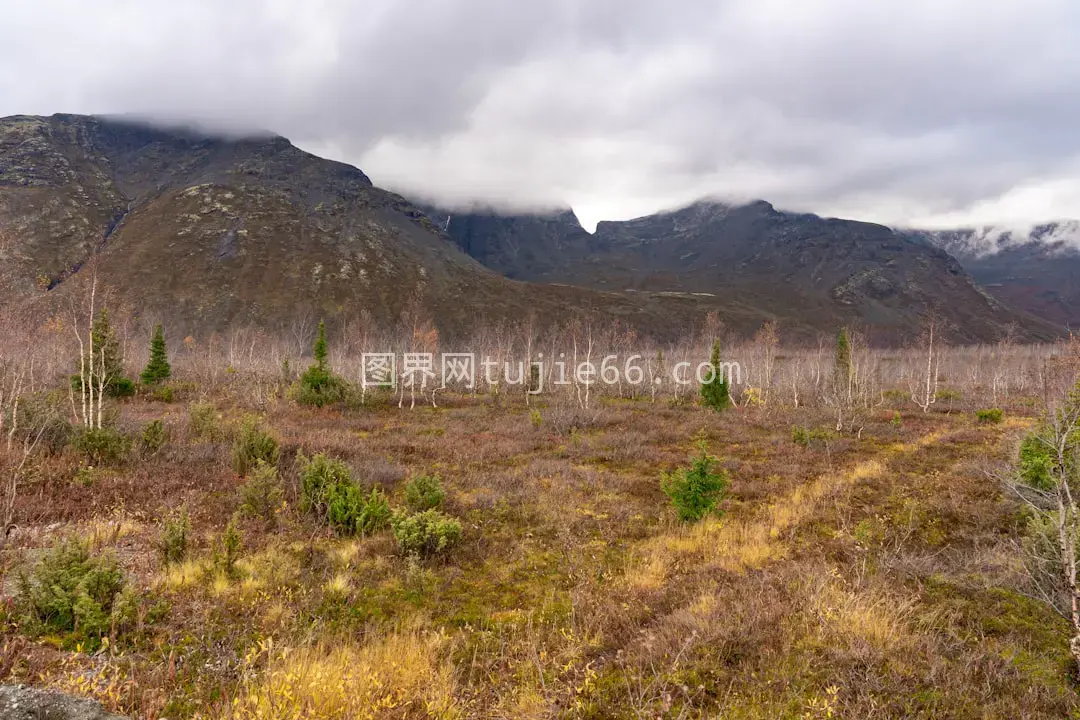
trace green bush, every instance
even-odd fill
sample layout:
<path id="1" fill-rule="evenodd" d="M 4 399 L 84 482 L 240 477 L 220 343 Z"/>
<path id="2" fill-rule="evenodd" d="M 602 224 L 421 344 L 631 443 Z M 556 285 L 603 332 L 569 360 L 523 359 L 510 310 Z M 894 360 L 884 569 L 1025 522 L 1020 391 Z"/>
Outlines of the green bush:
<path id="1" fill-rule="evenodd" d="M 372 534 L 386 528 L 390 523 L 392 516 L 392 510 L 384 493 L 377 488 L 373 488 L 365 500 L 364 505 L 357 516 L 355 523 L 356 532 L 363 535 Z"/>
<path id="2" fill-rule="evenodd" d="M 186 508 L 182 508 L 172 512 L 163 520 L 161 535 L 159 541 L 159 551 L 165 564 L 181 563 L 187 555 L 190 534 L 191 530 L 189 518 Z"/>
<path id="3" fill-rule="evenodd" d="M 132 606 L 131 598 L 124 599 L 125 578 L 115 559 L 109 555 L 92 555 L 86 542 L 66 540 L 50 549 L 28 575 L 25 571 L 19 575 L 19 594 L 17 605 L 27 629 L 34 631 L 73 632 L 87 638 L 99 638 L 131 620 Z"/>
<path id="4" fill-rule="evenodd" d="M 259 460 L 248 474 L 239 491 L 241 503 L 240 510 L 242 515 L 270 522 L 276 517 L 276 512 L 281 505 L 283 497 L 283 492 L 276 467 Z"/>
<path id="5" fill-rule="evenodd" d="M 143 429 L 140 438 L 140 452 L 145 456 L 150 456 L 155 454 L 168 442 L 168 431 L 162 420 L 158 419 L 150 422 Z"/>
<path id="6" fill-rule="evenodd" d="M 441 485 L 439 476 L 433 475 L 419 475 L 412 479 L 405 488 L 405 504 L 411 510 L 417 512 L 438 508 L 445 498 L 445 492 Z"/>
<path id="7" fill-rule="evenodd" d="M 72 448 L 86 460 L 90 465 L 106 465 L 120 462 L 124 460 L 130 452 L 132 445 L 131 438 L 112 427 L 95 428 L 83 427 L 74 433 L 71 442 Z"/>
<path id="8" fill-rule="evenodd" d="M 320 453 L 310 460 L 302 459 L 303 465 L 301 472 L 301 509 L 312 512 L 342 534 L 369 534 L 386 527 L 390 519 L 390 509 L 384 493 L 374 488 L 366 497 L 361 489 L 352 479 L 350 470 L 346 464 Z"/>
<path id="9" fill-rule="evenodd" d="M 706 442 L 703 440 L 699 443 L 700 455 L 694 458 L 690 468 L 681 468 L 670 474 L 664 474 L 660 485 L 675 507 L 680 519 L 684 521 L 696 521 L 708 514 L 716 512 L 718 504 L 723 498 L 729 484 L 729 478 L 723 470 L 717 472 L 712 468 L 719 459 L 708 454 Z"/>
<path id="10" fill-rule="evenodd" d="M 962 393 L 958 390 L 946 388 L 935 391 L 935 399 L 941 401 L 951 401 L 960 400 L 962 397 Z"/>
<path id="11" fill-rule="evenodd" d="M 164 403 L 172 403 L 175 397 L 174 388 L 170 385 L 163 385 L 153 390 L 150 396 L 152 400 Z"/>
<path id="12" fill-rule="evenodd" d="M 321 452 L 309 459 L 302 456 L 298 458 L 301 465 L 301 510 L 311 511 L 321 515 L 325 515 L 328 497 L 337 485 L 352 485 L 351 471 L 345 463 L 331 458 Z"/>
<path id="13" fill-rule="evenodd" d="M 299 404 L 321 407 L 345 401 L 348 388 L 346 383 L 342 379 L 312 367 L 307 370 L 289 391 L 290 399 Z"/>
<path id="14" fill-rule="evenodd" d="M 1002 409 L 998 408 L 992 408 L 975 411 L 977 419 L 980 423 L 991 424 L 997 424 L 1002 422 L 1004 418 L 1004 413 Z"/>
<path id="15" fill-rule="evenodd" d="M 245 476 L 261 461 L 269 465 L 276 466 L 279 455 L 279 450 L 277 442 L 272 436 L 262 430 L 259 418 L 253 415 L 246 415 L 241 422 L 239 431 L 233 445 L 232 454 L 232 468 L 237 475 Z"/>
<path id="16" fill-rule="evenodd" d="M 192 436 L 199 439 L 212 441 L 221 439 L 223 435 L 220 422 L 221 416 L 216 406 L 210 403 L 192 403 L 189 407 L 189 430 Z"/>
<path id="17" fill-rule="evenodd" d="M 1054 486 L 1053 471 L 1055 467 L 1055 461 L 1050 447 L 1034 434 L 1026 436 L 1022 442 L 1019 453 L 1019 471 L 1021 479 L 1029 486 L 1042 490 L 1051 490 Z"/>
<path id="18" fill-rule="evenodd" d="M 827 441 L 831 436 L 830 430 L 817 428 L 808 428 L 800 426 L 792 426 L 792 440 L 794 444 L 804 447 L 809 447 L 814 441 Z"/>
<path id="19" fill-rule="evenodd" d="M 440 554 L 458 543 L 462 536 L 462 528 L 459 521 L 436 510 L 427 510 L 421 513 L 411 514 L 397 513 L 391 519 L 394 536 L 401 551 L 404 555 L 416 557 Z"/>

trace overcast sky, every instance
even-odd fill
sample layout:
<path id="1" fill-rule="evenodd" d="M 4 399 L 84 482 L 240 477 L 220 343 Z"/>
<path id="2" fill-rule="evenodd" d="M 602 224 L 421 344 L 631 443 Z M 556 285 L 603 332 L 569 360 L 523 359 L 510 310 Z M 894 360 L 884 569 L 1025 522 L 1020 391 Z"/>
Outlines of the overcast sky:
<path id="1" fill-rule="evenodd" d="M 573 205 L 584 223 L 637 216 L 706 196 L 766 199 L 781 207 L 900 224 L 943 226 L 1080 217 L 1080 3 L 1075 0 L 516 0 L 225 0 L 4 0 L 0 6 L 0 114 L 131 113 L 272 130 L 311 151 L 358 165 L 379 185 L 457 203 L 475 201 Z"/>

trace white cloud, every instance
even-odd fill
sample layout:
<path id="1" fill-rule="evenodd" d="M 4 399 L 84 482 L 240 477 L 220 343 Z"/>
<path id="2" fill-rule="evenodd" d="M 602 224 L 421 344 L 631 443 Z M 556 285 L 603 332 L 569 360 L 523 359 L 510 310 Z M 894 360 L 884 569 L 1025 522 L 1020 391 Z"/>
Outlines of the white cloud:
<path id="1" fill-rule="evenodd" d="M 472 199 L 530 205 L 574 204 L 584 221 L 635 216 L 705 196 L 764 197 L 778 206 L 901 224 L 1027 223 L 1080 214 L 1080 133 L 1080 6 L 1071 0 L 726 0 L 539 0 L 529 3 L 482 0 L 212 2 L 12 0 L 5 4 L 0 37 L 0 114 L 58 112 L 134 113 L 277 131 L 303 146 L 358 165 L 378 183 L 456 203 Z"/>

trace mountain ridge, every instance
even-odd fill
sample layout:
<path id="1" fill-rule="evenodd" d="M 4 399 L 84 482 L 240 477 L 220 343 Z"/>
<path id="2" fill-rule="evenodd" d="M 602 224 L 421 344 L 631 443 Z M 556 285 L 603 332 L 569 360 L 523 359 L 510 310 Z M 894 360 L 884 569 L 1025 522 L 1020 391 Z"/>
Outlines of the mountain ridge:
<path id="1" fill-rule="evenodd" d="M 530 215 L 452 214 L 447 232 L 461 248 L 503 275 L 536 282 L 558 282 L 619 291 L 709 293 L 726 303 L 739 299 L 783 319 L 793 308 L 818 315 L 836 324 L 857 321 L 877 327 L 912 328 L 928 310 L 944 315 L 954 328 L 964 325 L 983 338 L 999 331 L 986 318 L 996 314 L 1006 318 L 1001 325 L 1023 325 L 1048 333 L 1050 323 L 1013 312 L 977 285 L 951 255 L 927 240 L 879 224 L 782 211 L 762 199 L 738 205 L 706 199 L 675 209 L 622 221 L 600 221 L 591 235 L 565 213 L 535 213 Z M 445 217 L 446 211 L 428 211 L 433 218 Z"/>
<path id="2" fill-rule="evenodd" d="M 477 320 L 517 321 L 532 315 L 554 322 L 580 310 L 664 336 L 700 323 L 707 311 L 719 311 L 734 331 L 748 334 L 771 318 L 802 337 L 835 330 L 838 324 L 861 323 L 890 342 L 914 334 L 924 312 L 940 305 L 951 335 L 965 341 L 992 339 L 1019 322 L 1031 338 L 1052 337 L 1057 330 L 1015 313 L 985 295 L 944 251 L 900 238 L 883 226 L 780 212 L 764 201 L 739 207 L 712 202 L 631 221 L 600 223 L 595 234 L 586 232 L 571 209 L 522 218 L 481 213 L 454 214 L 445 226 L 436 210 L 375 186 L 360 169 L 303 152 L 281 136 L 223 137 L 90 116 L 50 115 L 0 118 L 0 283 L 28 302 L 48 302 L 71 292 L 88 258 L 95 258 L 98 273 L 143 313 L 175 317 L 193 327 L 219 329 L 238 324 L 282 325 L 301 313 L 332 318 L 359 313 L 380 324 L 400 323 L 405 309 L 418 303 L 445 330 L 461 332 Z M 744 232 L 766 243 L 755 250 L 751 241 L 734 254 L 710 239 L 718 232 L 729 240 Z M 744 283 L 732 268 L 754 281 Z"/>

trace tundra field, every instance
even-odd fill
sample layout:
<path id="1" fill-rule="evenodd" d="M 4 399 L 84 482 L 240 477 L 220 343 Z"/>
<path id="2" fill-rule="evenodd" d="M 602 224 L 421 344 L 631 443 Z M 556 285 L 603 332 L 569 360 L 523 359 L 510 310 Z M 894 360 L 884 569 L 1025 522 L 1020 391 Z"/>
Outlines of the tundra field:
<path id="1" fill-rule="evenodd" d="M 905 350 L 869 350 L 855 337 L 797 349 L 784 347 L 769 327 L 752 341 L 721 344 L 722 360 L 740 363 L 742 379 L 726 388 L 733 406 L 718 411 L 703 405 L 700 387 L 573 384 L 528 398 L 521 386 L 420 393 L 358 390 L 360 349 L 439 350 L 434 332 L 411 332 L 402 343 L 331 334 L 326 361 L 311 363 L 312 327 L 276 342 L 254 332 L 211 341 L 169 338 L 171 377 L 95 397 L 97 359 L 83 330 L 84 363 L 71 328 L 56 324 L 19 337 L 10 329 L 0 352 L 0 516 L 9 525 L 0 554 L 0 682 L 30 684 L 97 699 L 109 710 L 135 718 L 1080 718 L 1068 580 L 1076 559 L 1053 556 L 1076 510 L 1055 505 L 1054 474 L 1073 472 L 1079 425 L 1064 428 L 1061 456 L 1040 455 L 1040 440 L 1080 403 L 1067 397 L 1080 356 L 1076 342 L 1042 346 L 947 347 L 926 341 Z M 541 341 L 492 332 L 472 345 L 476 352 L 510 359 L 558 349 L 593 359 L 632 354 L 634 338 L 575 330 Z M 714 327 L 684 344 L 642 354 L 653 369 L 708 360 Z M 150 332 L 113 332 L 129 378 L 146 366 Z M 327 402 L 304 393 L 306 381 L 331 389 Z"/>

